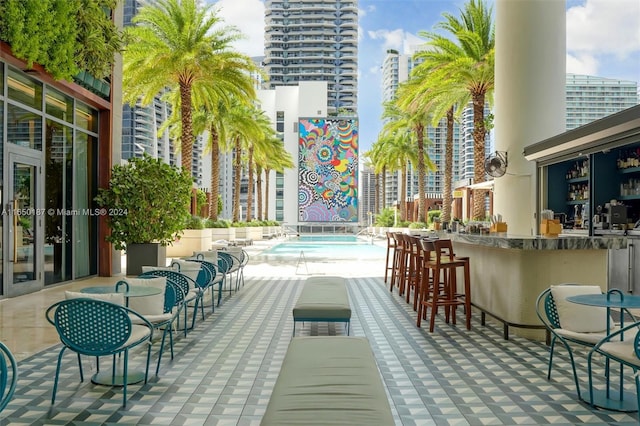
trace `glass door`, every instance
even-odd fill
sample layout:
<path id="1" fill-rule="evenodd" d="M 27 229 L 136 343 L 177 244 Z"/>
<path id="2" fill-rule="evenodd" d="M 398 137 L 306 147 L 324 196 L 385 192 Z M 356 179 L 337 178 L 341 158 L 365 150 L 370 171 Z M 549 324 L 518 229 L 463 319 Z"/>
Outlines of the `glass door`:
<path id="1" fill-rule="evenodd" d="M 7 260 L 5 270 L 6 295 L 11 297 L 35 291 L 42 287 L 42 274 L 41 267 L 43 254 L 37 248 L 42 246 L 42 230 L 44 213 L 42 205 L 40 193 L 41 183 L 41 162 L 38 158 L 9 152 L 9 184 L 7 190 L 7 202 L 5 206 L 4 222 L 7 227 L 7 241 L 5 255 Z"/>

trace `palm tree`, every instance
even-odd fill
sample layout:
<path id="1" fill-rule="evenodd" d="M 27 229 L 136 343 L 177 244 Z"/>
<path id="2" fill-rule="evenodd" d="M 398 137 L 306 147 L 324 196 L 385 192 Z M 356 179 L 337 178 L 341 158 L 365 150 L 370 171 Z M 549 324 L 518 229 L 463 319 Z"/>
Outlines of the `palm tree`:
<path id="1" fill-rule="evenodd" d="M 485 103 L 491 103 L 494 86 L 495 31 L 492 21 L 492 8 L 488 7 L 480 0 L 468 0 L 459 18 L 447 13 L 442 14 L 446 20 L 435 26 L 449 32 L 454 41 L 438 33 L 421 31 L 419 35 L 427 39 L 429 48 L 419 54 L 428 62 L 430 67 L 438 69 L 441 75 L 446 75 L 450 86 L 467 89 L 472 100 L 474 129 L 473 133 L 474 147 L 474 184 L 485 181 L 484 161 L 485 153 L 486 124 L 484 115 Z M 473 218 L 483 218 L 485 214 L 484 197 L 477 192 L 474 196 Z"/>
<path id="2" fill-rule="evenodd" d="M 181 127 L 180 144 L 182 168 L 192 171 L 192 148 L 194 136 L 192 125 L 192 111 L 195 103 L 215 104 L 220 99 L 227 100 L 232 96 L 254 98 L 254 88 L 247 72 L 256 69 L 250 58 L 231 50 L 231 43 L 239 38 L 239 33 L 232 27 L 219 27 L 221 20 L 212 7 L 201 7 L 199 0 L 160 0 L 143 7 L 133 20 L 136 25 L 127 29 L 128 43 L 123 56 L 123 100 L 133 105 L 139 101 L 143 106 L 149 104 L 157 94 L 168 88 L 179 93 L 179 103 L 173 105 L 174 110 L 180 111 Z"/>
<path id="3" fill-rule="evenodd" d="M 256 167 L 257 179 L 256 183 L 257 205 L 258 218 L 268 220 L 269 184 L 269 174 L 271 170 L 275 170 L 283 172 L 285 168 L 293 168 L 294 164 L 290 153 L 285 150 L 282 142 L 275 132 L 268 135 L 259 147 L 254 154 L 254 162 Z M 261 183 L 262 181 L 262 172 L 264 172 L 265 179 L 264 198 L 263 204 L 263 192 Z"/>
<path id="4" fill-rule="evenodd" d="M 425 61 L 416 66 L 411 74 L 411 78 L 415 83 L 415 88 L 413 94 L 413 102 L 418 101 L 423 108 L 428 108 L 432 116 L 431 126 L 438 126 L 445 119 L 446 132 L 443 191 L 443 204 L 441 218 L 442 223 L 448 223 L 451 219 L 453 164 L 453 149 L 454 121 L 457 115 L 461 114 L 462 109 L 456 106 L 469 104 L 470 96 L 469 90 L 450 80 L 448 74 L 438 64 Z M 421 55 L 419 51 L 415 56 L 419 59 Z"/>
<path id="5" fill-rule="evenodd" d="M 255 160 L 256 152 L 260 152 L 267 148 L 269 139 L 274 137 L 275 131 L 272 126 L 271 122 L 263 111 L 256 108 L 252 112 L 255 125 L 258 126 L 259 134 L 254 138 L 248 141 L 247 157 L 248 177 L 247 210 L 246 219 L 247 223 L 253 219 L 253 205 L 254 183 L 254 172 L 256 172 L 256 164 Z M 257 216 L 260 216 L 259 209 Z"/>
<path id="6" fill-rule="evenodd" d="M 407 205 L 406 201 L 407 195 L 407 167 L 408 163 L 416 164 L 416 159 L 415 141 L 411 132 L 407 129 L 401 130 L 401 129 L 390 131 L 384 128 L 383 129 L 377 140 L 374 144 L 374 149 L 380 154 L 377 158 L 379 165 L 385 165 L 387 171 L 393 172 L 397 171 L 401 171 L 401 185 L 399 201 L 400 211 L 400 217 L 403 221 L 407 220 Z"/>
<path id="7" fill-rule="evenodd" d="M 434 171 L 435 167 L 429 158 L 425 148 L 425 143 L 432 143 L 425 136 L 426 125 L 429 121 L 431 117 L 431 103 L 429 99 L 422 96 L 418 79 L 410 79 L 401 85 L 398 92 L 396 103 L 403 116 L 403 120 L 396 122 L 397 125 L 403 126 L 404 121 L 415 133 L 417 148 L 418 193 L 419 197 L 418 222 L 426 223 L 426 204 L 425 189 L 426 173 L 427 169 Z"/>

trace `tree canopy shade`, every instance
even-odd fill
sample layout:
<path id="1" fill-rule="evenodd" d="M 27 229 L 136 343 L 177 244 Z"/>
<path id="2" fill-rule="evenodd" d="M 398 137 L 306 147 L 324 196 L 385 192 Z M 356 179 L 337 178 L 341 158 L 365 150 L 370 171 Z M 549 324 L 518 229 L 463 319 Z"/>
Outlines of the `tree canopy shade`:
<path id="1" fill-rule="evenodd" d="M 0 5 L 0 39 L 7 42 L 11 47 L 12 53 L 18 58 L 26 61 L 29 68 L 35 63 L 39 64 L 56 79 L 70 80 L 82 70 L 86 70 L 95 77 L 102 78 L 110 75 L 115 54 L 120 51 L 123 43 L 122 33 L 117 29 L 108 12 L 116 6 L 118 0 L 1 0 Z"/>
<path id="2" fill-rule="evenodd" d="M 220 100 L 227 101 L 232 97 L 251 100 L 255 95 L 249 72 L 256 69 L 250 58 L 232 50 L 231 45 L 240 35 L 234 28 L 221 26 L 221 19 L 212 7 L 200 7 L 201 2 L 194 0 L 160 0 L 143 7 L 133 21 L 135 25 L 126 29 L 129 41 L 124 53 L 124 100 L 132 105 L 138 102 L 147 106 L 158 93 L 168 89 L 179 93 L 179 101 L 172 106 L 181 113 L 181 134 L 178 143 L 181 149 L 182 167 L 191 172 L 193 142 L 192 109 L 205 104 L 214 104 Z"/>

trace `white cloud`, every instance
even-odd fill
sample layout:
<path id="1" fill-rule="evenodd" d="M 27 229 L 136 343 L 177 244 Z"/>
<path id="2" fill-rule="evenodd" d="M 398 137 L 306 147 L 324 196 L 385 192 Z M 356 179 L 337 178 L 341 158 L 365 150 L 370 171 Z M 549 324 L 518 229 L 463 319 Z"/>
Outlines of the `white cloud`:
<path id="1" fill-rule="evenodd" d="M 218 0 L 215 4 L 215 8 L 219 10 L 219 16 L 223 18 L 225 25 L 229 25 L 237 27 L 244 36 L 244 38 L 234 43 L 234 47 L 240 52 L 250 56 L 260 56 L 264 55 L 264 3 L 260 0 Z"/>
<path id="2" fill-rule="evenodd" d="M 367 33 L 369 37 L 373 40 L 382 40 L 381 46 L 383 51 L 386 51 L 388 49 L 393 49 L 401 51 L 404 45 L 405 33 L 402 29 L 391 30 L 381 29 L 383 30 L 368 31 Z"/>
<path id="3" fill-rule="evenodd" d="M 566 72 L 569 73 L 587 75 L 598 75 L 598 62 L 595 57 L 589 54 L 582 53 L 577 55 L 567 54 L 566 59 Z"/>
<path id="4" fill-rule="evenodd" d="M 567 10 L 567 51 L 579 60 L 581 55 L 595 55 L 602 54 L 613 55 L 619 59 L 623 59 L 633 53 L 640 52 L 640 0 L 585 0 L 583 5 L 572 7 Z"/>

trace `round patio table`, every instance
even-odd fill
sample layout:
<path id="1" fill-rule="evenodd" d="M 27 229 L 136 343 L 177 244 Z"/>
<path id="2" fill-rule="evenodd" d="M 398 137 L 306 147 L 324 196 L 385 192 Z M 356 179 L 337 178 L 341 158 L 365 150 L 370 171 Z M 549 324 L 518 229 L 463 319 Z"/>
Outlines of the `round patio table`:
<path id="1" fill-rule="evenodd" d="M 108 286 L 97 286 L 87 287 L 80 290 L 82 293 L 93 294 L 99 294 L 120 293 L 124 294 L 125 300 L 127 306 L 129 297 L 140 297 L 156 295 L 162 292 L 160 289 L 148 286 L 119 286 L 112 285 Z M 104 372 L 98 372 L 92 376 L 91 381 L 95 384 L 110 386 L 122 386 L 125 380 L 121 365 L 114 377 L 108 370 Z M 143 382 L 145 375 L 144 371 L 133 371 L 129 370 L 126 379 L 127 384 L 133 384 Z"/>
<path id="2" fill-rule="evenodd" d="M 597 307 L 603 307 L 607 309 L 607 334 L 609 334 L 611 329 L 610 318 L 610 313 L 611 309 L 636 309 L 640 308 L 640 295 L 623 294 L 616 291 L 607 293 L 597 294 L 586 294 L 567 297 L 566 300 L 578 304 Z M 633 412 L 638 411 L 638 406 L 636 394 L 624 390 L 623 385 L 623 374 L 621 365 L 619 392 L 616 398 L 613 396 L 609 386 L 609 375 L 606 376 L 606 390 L 593 389 L 593 398 L 592 405 L 597 407 L 615 411 L 626 412 Z M 620 327 L 624 328 L 624 314 L 621 314 L 621 320 Z M 589 402 L 591 398 L 581 398 L 585 401 Z"/>

